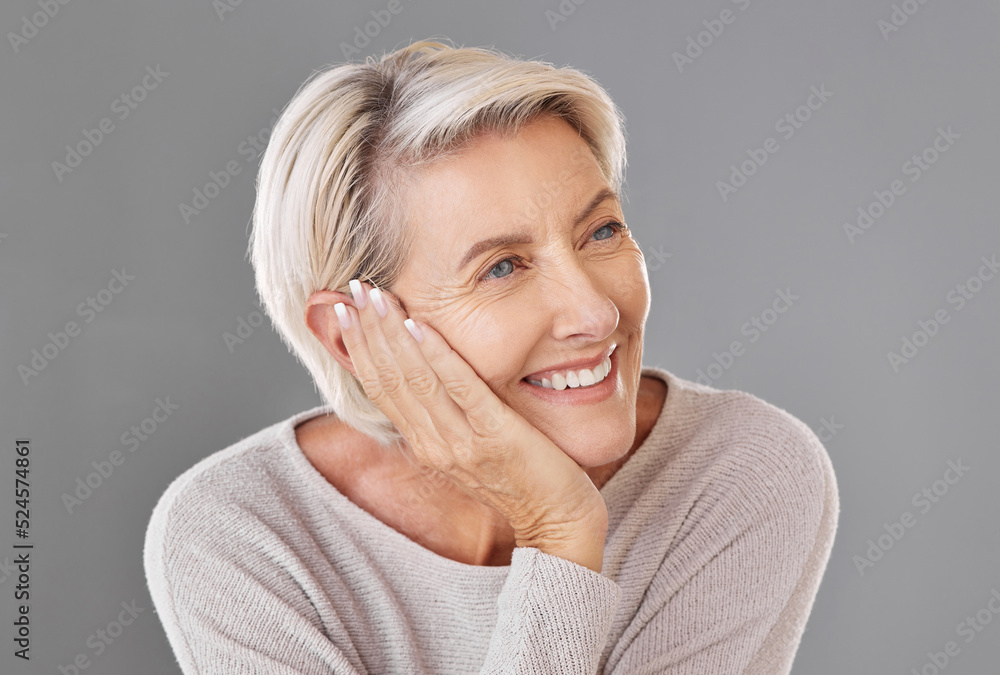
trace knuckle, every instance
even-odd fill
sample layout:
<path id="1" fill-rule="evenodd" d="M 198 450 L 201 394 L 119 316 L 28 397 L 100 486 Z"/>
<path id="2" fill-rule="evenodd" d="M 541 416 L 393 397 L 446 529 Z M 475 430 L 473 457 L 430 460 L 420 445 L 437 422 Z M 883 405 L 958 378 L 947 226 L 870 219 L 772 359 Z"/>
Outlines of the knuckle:
<path id="1" fill-rule="evenodd" d="M 383 393 L 391 397 L 395 397 L 400 393 L 405 382 L 394 360 L 387 354 L 383 352 L 379 352 L 373 359 L 379 385 Z"/>
<path id="2" fill-rule="evenodd" d="M 390 339 L 389 344 L 389 348 L 393 356 L 397 357 L 401 356 L 403 352 L 403 348 L 400 342 L 394 339 Z"/>
<path id="3" fill-rule="evenodd" d="M 459 468 L 453 450 L 455 446 L 449 439 L 447 434 L 442 434 L 440 439 L 432 443 L 428 442 L 420 443 L 413 448 L 415 456 L 422 465 L 428 467 L 428 474 L 432 475 L 436 473 L 450 475 Z"/>
<path id="4" fill-rule="evenodd" d="M 393 360 L 388 355 L 381 351 L 380 351 L 374 355 L 373 360 L 374 365 L 379 369 L 391 367 L 393 366 Z"/>
<path id="5" fill-rule="evenodd" d="M 485 428 L 488 433 L 495 434 L 500 432 L 503 427 L 503 422 L 497 415 L 490 414 L 487 419 Z"/>
<path id="6" fill-rule="evenodd" d="M 364 391 L 368 398 L 377 404 L 383 395 L 379 379 L 375 377 L 366 376 L 361 378 L 361 383 Z"/>
<path id="7" fill-rule="evenodd" d="M 514 419 L 505 413 L 504 409 L 493 406 L 489 406 L 481 411 L 477 416 L 470 416 L 470 421 L 476 431 L 482 435 L 490 437 L 495 437 L 504 434 L 506 429 L 512 434 L 514 429 L 507 429 Z"/>
<path id="8" fill-rule="evenodd" d="M 478 455 L 468 444 L 462 443 L 458 443 L 453 446 L 452 454 L 454 459 L 453 460 L 456 470 L 460 468 L 467 471 L 474 469 L 478 459 Z"/>
<path id="9" fill-rule="evenodd" d="M 449 456 L 437 457 L 433 465 L 436 470 L 444 474 L 451 476 L 457 476 L 460 472 L 461 465 L 456 459 L 455 457 Z"/>
<path id="10" fill-rule="evenodd" d="M 472 396 L 473 389 L 467 382 L 459 380 L 451 380 L 445 382 L 445 386 L 448 392 L 455 400 L 459 405 L 464 407 L 470 403 Z"/>
<path id="11" fill-rule="evenodd" d="M 437 387 L 436 383 L 437 378 L 427 371 L 423 369 L 419 369 L 407 375 L 407 382 L 410 387 L 418 396 L 425 397 L 430 396 L 436 393 Z"/>
<path id="12" fill-rule="evenodd" d="M 405 384 L 404 378 L 400 374 L 394 367 L 379 367 L 378 372 L 382 390 L 391 397 L 397 396 L 402 390 Z"/>

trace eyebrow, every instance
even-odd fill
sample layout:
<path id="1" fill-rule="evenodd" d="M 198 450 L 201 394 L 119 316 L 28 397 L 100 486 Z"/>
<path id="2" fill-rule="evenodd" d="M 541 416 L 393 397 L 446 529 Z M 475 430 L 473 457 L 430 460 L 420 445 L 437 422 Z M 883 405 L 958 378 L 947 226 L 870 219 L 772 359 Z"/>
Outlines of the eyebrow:
<path id="1" fill-rule="evenodd" d="M 456 270 L 458 272 L 465 268 L 471 261 L 488 251 L 501 247 L 522 244 L 528 244 L 532 242 L 532 237 L 524 233 L 509 233 L 480 240 L 471 246 L 462 258 Z M 608 199 L 617 199 L 617 194 L 609 188 L 604 187 L 593 197 L 586 207 L 581 210 L 574 220 L 572 225 L 574 229 L 580 225 L 582 221 L 602 203 Z"/>

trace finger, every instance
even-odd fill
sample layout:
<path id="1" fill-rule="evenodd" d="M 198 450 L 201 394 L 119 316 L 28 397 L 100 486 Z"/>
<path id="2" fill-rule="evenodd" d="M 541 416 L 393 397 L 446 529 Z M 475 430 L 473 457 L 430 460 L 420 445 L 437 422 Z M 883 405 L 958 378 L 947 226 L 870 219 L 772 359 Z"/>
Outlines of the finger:
<path id="1" fill-rule="evenodd" d="M 424 337 L 419 344 L 403 323 L 407 315 L 389 293 L 379 292 L 372 295 L 362 314 L 370 349 L 377 364 L 380 353 L 394 360 L 393 368 L 378 369 L 383 384 L 407 426 L 404 432 L 410 438 L 416 460 L 441 471 L 465 493 L 505 513 L 519 513 L 524 509 L 522 484 L 543 482 L 542 493 L 559 494 L 565 491 L 564 481 L 552 481 L 554 477 L 565 475 L 565 470 L 518 478 L 521 469 L 525 466 L 520 455 L 524 449 L 517 444 L 526 438 L 517 423 L 524 421 L 500 400 L 472 367 L 429 324 L 417 323 Z M 554 461 L 575 465 L 568 456 L 557 452 Z M 377 310 L 379 293 L 384 301 L 385 318 Z M 545 438 L 533 439 L 536 445 Z"/>
<path id="2" fill-rule="evenodd" d="M 432 367 L 422 353 L 420 346 L 404 325 L 406 315 L 391 294 L 379 291 L 371 293 L 366 307 L 361 312 L 365 333 L 382 389 L 393 402 L 407 429 L 406 433 L 419 459 L 435 467 L 448 468 L 455 464 L 454 449 L 471 444 L 473 433 L 461 408 L 453 401 Z M 383 318 L 377 310 L 378 303 L 375 298 L 380 294 L 387 315 Z M 362 292 L 371 290 L 363 285 Z"/>
<path id="3" fill-rule="evenodd" d="M 455 465 L 454 447 L 468 441 L 472 434 L 461 410 L 447 399 L 447 394 L 439 383 L 434 388 L 441 392 L 431 411 L 414 393 L 400 364 L 400 358 L 412 364 L 423 359 L 414 339 L 403 326 L 405 314 L 393 297 L 374 292 L 371 285 L 356 281 L 351 284 L 358 305 L 364 305 L 359 314 L 361 326 L 367 345 L 371 368 L 366 375 L 365 388 L 371 398 L 383 400 L 382 407 L 393 412 L 390 418 L 408 440 L 418 460 L 431 466 L 445 470 Z M 424 359 L 422 382 L 436 384 L 436 376 Z M 397 327 L 396 337 L 390 338 L 385 330 L 390 324 Z M 405 340 L 401 339 L 399 331 L 406 331 Z M 409 350 L 409 356 L 404 359 L 404 350 Z M 382 316 L 379 307 L 387 314 Z"/>
<path id="4" fill-rule="evenodd" d="M 412 403 L 433 412 L 437 423 L 449 426 L 465 423 L 465 415 L 463 411 L 449 395 L 442 382 L 423 352 L 423 348 L 405 325 L 406 314 L 397 301 L 390 293 L 382 291 L 381 295 L 386 301 L 387 313 L 378 326 L 409 388 L 403 395 L 405 404 Z M 412 394 L 412 399 L 407 395 Z"/>
<path id="5" fill-rule="evenodd" d="M 483 455 L 455 457 L 460 450 L 488 449 L 481 444 L 482 438 L 497 439 L 513 422 L 511 412 L 464 359 L 452 349 L 437 331 L 422 322 L 418 324 L 425 338 L 418 344 L 403 323 L 406 315 L 391 294 L 381 292 L 387 315 L 381 318 L 371 295 L 361 313 L 361 320 L 380 384 L 405 421 L 396 423 L 407 436 L 416 440 L 418 458 L 445 471 L 454 471 L 470 460 L 488 461 L 496 458 Z M 370 292 L 370 285 L 360 284 L 362 292 Z M 508 451 L 496 445 L 496 451 Z M 432 386 L 438 380 L 441 386 Z"/>
<path id="6" fill-rule="evenodd" d="M 430 366 L 440 381 L 449 400 L 460 409 L 469 427 L 480 437 L 492 437 L 498 435 L 506 424 L 510 423 L 507 407 L 460 354 L 454 350 L 434 328 L 422 322 L 416 322 L 424 337 L 419 346 L 422 357 Z"/>
<path id="7" fill-rule="evenodd" d="M 378 370 L 369 347 L 368 341 L 359 311 L 355 308 L 345 303 L 340 303 L 345 308 L 341 311 L 346 312 L 350 326 L 345 328 L 341 323 L 342 333 L 342 338 L 350 356 L 357 376 L 366 395 L 402 433 L 401 418 L 391 398 L 386 396 L 380 385 Z"/>

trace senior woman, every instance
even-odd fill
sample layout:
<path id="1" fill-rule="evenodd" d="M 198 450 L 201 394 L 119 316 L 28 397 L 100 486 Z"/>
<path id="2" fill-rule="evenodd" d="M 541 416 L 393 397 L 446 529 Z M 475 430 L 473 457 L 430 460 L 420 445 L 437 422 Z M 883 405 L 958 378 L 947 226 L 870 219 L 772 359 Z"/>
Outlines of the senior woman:
<path id="1" fill-rule="evenodd" d="M 626 225 L 619 198 L 625 161 L 623 118 L 602 87 L 581 72 L 486 51 L 420 41 L 377 60 L 330 68 L 309 79 L 282 113 L 261 161 L 251 247 L 259 294 L 282 337 L 311 373 L 326 403 L 273 425 L 199 462 L 170 484 L 152 514 L 144 554 L 151 596 L 184 673 L 616 673 L 788 673 L 834 542 L 839 505 L 832 464 L 816 435 L 790 414 L 745 392 L 717 390 L 641 364 L 650 293 L 642 251 Z"/>

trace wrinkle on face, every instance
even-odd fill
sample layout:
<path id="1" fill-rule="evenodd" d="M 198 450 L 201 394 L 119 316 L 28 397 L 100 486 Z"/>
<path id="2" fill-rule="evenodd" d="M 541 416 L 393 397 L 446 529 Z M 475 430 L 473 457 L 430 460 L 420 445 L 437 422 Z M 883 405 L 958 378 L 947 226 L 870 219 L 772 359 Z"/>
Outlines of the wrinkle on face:
<path id="1" fill-rule="evenodd" d="M 409 316 L 435 328 L 502 400 L 552 438 L 574 445 L 573 436 L 620 446 L 634 425 L 644 325 L 650 308 L 649 287 L 643 254 L 629 232 L 612 232 L 606 241 L 591 237 L 607 221 L 625 222 L 618 199 L 607 199 L 572 230 L 572 220 L 607 183 L 585 141 L 563 120 L 544 119 L 531 123 L 515 137 L 483 136 L 458 153 L 418 170 L 406 191 L 407 225 L 417 230 L 403 270 L 392 290 Z M 539 399 L 520 390 L 518 383 L 525 374 L 599 350 L 612 341 L 618 343 L 620 376 L 625 389 L 620 423 L 608 429 L 572 429 L 587 421 L 585 413 L 571 410 L 565 415 L 539 404 Z M 507 232 L 531 232 L 535 243 L 502 248 L 484 254 L 458 273 L 453 269 L 473 242 Z M 478 278 L 504 260 L 518 255 L 506 277 L 479 283 Z"/>

